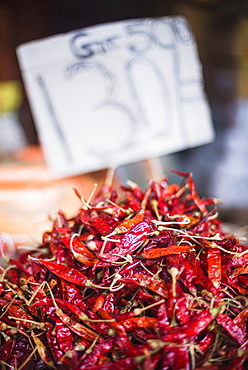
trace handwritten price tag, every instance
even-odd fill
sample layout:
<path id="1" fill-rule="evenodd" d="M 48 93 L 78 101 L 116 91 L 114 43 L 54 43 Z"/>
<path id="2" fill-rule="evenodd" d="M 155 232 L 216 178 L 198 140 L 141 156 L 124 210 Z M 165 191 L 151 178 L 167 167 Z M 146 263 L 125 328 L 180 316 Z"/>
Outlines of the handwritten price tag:
<path id="1" fill-rule="evenodd" d="M 181 17 L 164 17 L 132 20 L 103 24 L 20 45 L 16 51 L 40 140 L 48 163 L 57 177 L 64 177 L 106 168 L 111 165 L 120 165 L 166 154 L 213 141 L 214 135 L 209 108 L 204 91 L 201 65 L 199 61 L 194 37 L 186 20 Z"/>

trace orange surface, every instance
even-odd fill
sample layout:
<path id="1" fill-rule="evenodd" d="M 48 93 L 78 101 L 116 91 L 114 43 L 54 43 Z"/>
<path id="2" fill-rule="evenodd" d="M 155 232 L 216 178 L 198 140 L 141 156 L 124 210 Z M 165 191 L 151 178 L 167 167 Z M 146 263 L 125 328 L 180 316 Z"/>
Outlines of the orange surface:
<path id="1" fill-rule="evenodd" d="M 9 234 L 32 233 L 41 235 L 45 231 L 50 229 L 52 224 L 51 219 L 55 217 L 57 212 L 61 210 L 65 213 L 67 217 L 75 216 L 81 206 L 81 202 L 74 192 L 73 188 L 77 189 L 87 200 L 96 182 L 100 188 L 105 181 L 106 171 L 101 171 L 86 175 L 77 176 L 60 180 L 55 180 L 45 164 L 43 158 L 41 149 L 38 147 L 28 147 L 17 155 L 15 159 L 9 163 L 0 164 L 0 232 L 11 233 Z"/>

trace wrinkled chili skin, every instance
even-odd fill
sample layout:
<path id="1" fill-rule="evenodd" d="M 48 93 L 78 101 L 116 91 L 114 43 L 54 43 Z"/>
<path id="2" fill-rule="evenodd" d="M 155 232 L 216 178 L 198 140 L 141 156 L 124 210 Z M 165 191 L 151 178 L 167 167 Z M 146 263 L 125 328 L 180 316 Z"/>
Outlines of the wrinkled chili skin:
<path id="1" fill-rule="evenodd" d="M 96 344 L 90 353 L 85 355 L 83 359 L 80 364 L 80 369 L 83 368 L 89 368 L 93 365 L 97 365 L 97 364 L 101 358 L 102 357 L 112 350 L 115 344 L 115 339 L 116 338 L 112 337 L 100 343 Z"/>
<path id="2" fill-rule="evenodd" d="M 230 335 L 233 340 L 235 340 L 241 347 L 245 342 L 245 340 L 246 336 L 242 328 L 236 324 L 235 323 L 229 316 L 223 314 L 219 314 L 217 318 L 217 321 L 220 326 Z"/>
<path id="3" fill-rule="evenodd" d="M 28 342 L 27 338 L 20 338 L 16 343 L 11 353 L 8 361 L 11 366 L 19 368 L 22 364 L 28 357 L 31 352 L 30 344 Z M 28 369 L 29 365 L 27 364 L 24 369 Z"/>
<path id="4" fill-rule="evenodd" d="M 87 280 L 86 276 L 84 274 L 73 268 L 69 268 L 68 266 L 61 265 L 57 263 L 45 260 L 42 260 L 42 262 L 45 266 L 50 271 L 54 274 L 66 280 L 67 281 L 75 284 L 84 286 Z"/>
<path id="5" fill-rule="evenodd" d="M 119 370 L 138 370 L 138 365 L 133 358 L 126 358 L 124 359 L 119 361 L 114 364 L 118 369 Z M 97 365 L 89 367 L 82 366 L 78 369 L 81 370 L 112 370 L 113 364 L 114 363 L 105 362 L 107 363 L 105 363 L 101 365 Z"/>
<path id="6" fill-rule="evenodd" d="M 1 346 L 0 357 L 0 361 L 7 363 L 8 359 L 10 356 L 15 345 L 16 340 L 14 338 L 10 338 L 6 341 L 5 342 L 3 338 L 1 338 Z"/>
<path id="7" fill-rule="evenodd" d="M 163 336 L 163 341 L 168 342 L 182 340 L 186 338 L 195 337 L 198 335 L 210 325 L 214 319 L 214 316 L 210 313 L 208 309 L 206 309 L 198 313 L 192 318 L 184 325 L 180 327 L 173 328 L 167 333 Z"/>
<path id="8" fill-rule="evenodd" d="M 173 352 L 173 356 L 168 356 L 169 363 L 172 369 L 179 370 L 183 369 L 188 370 L 192 369 L 191 368 L 188 350 L 187 349 L 185 345 L 184 341 L 180 341 L 182 342 L 179 342 L 178 346 L 171 346 L 170 351 L 172 354 Z M 167 357 L 165 354 L 165 358 Z"/>
<path id="9" fill-rule="evenodd" d="M 60 348 L 59 344 L 58 343 L 56 332 L 54 332 L 54 328 L 52 324 L 50 322 L 46 322 L 46 337 L 50 347 L 55 363 L 60 364 L 64 353 Z"/>

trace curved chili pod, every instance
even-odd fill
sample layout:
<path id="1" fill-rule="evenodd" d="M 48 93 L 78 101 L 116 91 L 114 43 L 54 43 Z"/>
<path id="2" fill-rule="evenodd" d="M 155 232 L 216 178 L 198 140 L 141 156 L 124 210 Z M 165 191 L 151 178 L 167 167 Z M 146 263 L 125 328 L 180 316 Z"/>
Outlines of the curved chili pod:
<path id="1" fill-rule="evenodd" d="M 85 286 L 86 283 L 88 279 L 85 275 L 74 268 L 68 267 L 69 266 L 59 264 L 55 262 L 48 261 L 44 259 L 40 261 L 47 267 L 47 269 L 57 276 L 69 282 L 76 284 L 76 285 Z"/>
<path id="2" fill-rule="evenodd" d="M 188 245 L 173 245 L 168 247 L 162 248 L 153 248 L 146 250 L 142 253 L 142 257 L 144 258 L 151 259 L 159 258 L 164 256 L 176 254 L 179 254 L 187 252 L 192 249 L 192 247 Z"/>

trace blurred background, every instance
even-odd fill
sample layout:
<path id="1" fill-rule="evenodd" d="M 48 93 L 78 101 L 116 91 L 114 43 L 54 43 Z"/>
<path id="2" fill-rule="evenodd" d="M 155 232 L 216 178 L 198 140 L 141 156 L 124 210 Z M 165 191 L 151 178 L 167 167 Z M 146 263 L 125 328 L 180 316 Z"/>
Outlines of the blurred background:
<path id="1" fill-rule="evenodd" d="M 169 170 L 192 171 L 199 195 L 218 197 L 223 201 L 220 207 L 222 220 L 242 227 L 248 224 L 248 173 L 247 169 L 248 151 L 248 0 L 104 0 L 100 1 L 88 0 L 44 0 L 40 1 L 24 0 L 0 0 L 0 231 L 15 233 L 24 231 L 41 232 L 47 225 L 47 215 L 57 211 L 57 207 L 64 209 L 68 214 L 75 213 L 75 207 L 79 207 L 78 201 L 71 190 L 72 186 L 79 188 L 87 198 L 90 193 L 94 183 L 102 184 L 105 180 L 106 170 L 67 179 L 54 181 L 45 164 L 24 88 L 16 55 L 16 47 L 23 43 L 105 22 L 144 17 L 155 17 L 171 15 L 181 15 L 186 17 L 192 28 L 195 36 L 202 65 L 206 91 L 211 109 L 216 135 L 215 143 L 161 157 L 163 172 L 168 175 L 170 182 L 179 181 Z M 145 163 L 135 163 L 120 168 L 117 172 L 118 181 L 123 182 L 128 178 L 143 185 L 147 184 Z"/>

